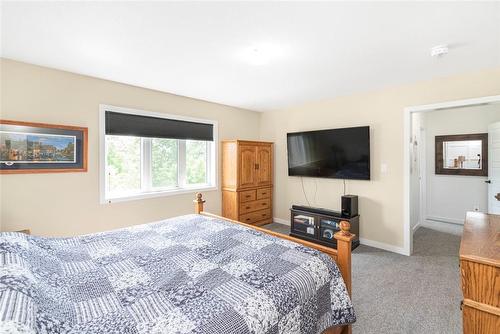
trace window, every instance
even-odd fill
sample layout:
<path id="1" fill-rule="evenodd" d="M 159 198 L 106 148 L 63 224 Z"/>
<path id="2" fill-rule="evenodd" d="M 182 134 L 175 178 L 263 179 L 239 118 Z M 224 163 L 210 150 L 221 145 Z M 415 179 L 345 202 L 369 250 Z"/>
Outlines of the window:
<path id="1" fill-rule="evenodd" d="M 101 202 L 106 203 L 117 201 L 160 196 L 211 189 L 216 189 L 216 179 L 216 122 L 204 120 L 198 120 L 168 115 L 133 110 L 103 105 L 101 109 L 101 161 Z"/>
<path id="2" fill-rule="evenodd" d="M 191 185 L 196 184 L 205 184 L 207 177 L 207 148 L 207 142 L 201 141 L 195 141 L 191 140 L 186 142 L 186 182 Z"/>
<path id="3" fill-rule="evenodd" d="M 110 193 L 117 193 L 131 191 L 139 191 L 141 188 L 141 138 L 136 137 L 118 136 L 106 136 L 107 158 L 108 189 Z"/>
<path id="4" fill-rule="evenodd" d="M 179 151 L 179 141 L 174 139 L 169 139 L 153 138 L 151 141 L 151 179 L 153 188 L 168 188 L 177 187 L 181 183 L 178 179 L 179 175 L 178 163 Z"/>

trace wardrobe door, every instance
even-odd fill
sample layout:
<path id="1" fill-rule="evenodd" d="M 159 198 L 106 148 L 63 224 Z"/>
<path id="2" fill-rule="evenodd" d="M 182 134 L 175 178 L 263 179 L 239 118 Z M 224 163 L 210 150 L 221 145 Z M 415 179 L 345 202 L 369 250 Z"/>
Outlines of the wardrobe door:
<path id="1" fill-rule="evenodd" d="M 256 179 L 256 147 L 252 145 L 239 145 L 239 171 L 240 175 L 239 180 L 239 187 L 242 188 L 249 187 L 253 187 L 257 184 Z"/>
<path id="2" fill-rule="evenodd" d="M 265 145 L 263 146 L 257 146 L 257 157 L 256 172 L 257 178 L 256 176 L 258 186 L 262 186 L 271 185 L 272 183 L 272 145 Z"/>

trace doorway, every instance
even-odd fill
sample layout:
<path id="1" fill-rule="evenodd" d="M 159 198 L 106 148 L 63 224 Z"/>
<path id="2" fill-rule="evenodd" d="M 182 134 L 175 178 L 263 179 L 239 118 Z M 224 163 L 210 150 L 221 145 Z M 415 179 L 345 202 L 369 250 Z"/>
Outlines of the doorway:
<path id="1" fill-rule="evenodd" d="M 404 120 L 404 181 L 405 193 L 404 249 L 408 256 L 413 252 L 413 233 L 418 227 L 435 224 L 433 227 L 446 227 L 456 231 L 461 231 L 464 217 L 456 214 L 456 206 L 468 211 L 497 212 L 496 206 L 500 211 L 500 201 L 493 197 L 500 192 L 500 115 L 497 123 L 492 121 L 489 128 L 480 127 L 482 133 L 491 131 L 492 135 L 488 136 L 488 143 L 489 151 L 493 151 L 489 162 L 488 177 L 479 180 L 471 177 L 453 178 L 441 177 L 435 173 L 434 163 L 438 160 L 436 155 L 431 157 L 430 152 L 434 152 L 435 136 L 439 134 L 452 134 L 444 132 L 443 127 L 450 126 L 449 132 L 467 132 L 462 125 L 453 130 L 453 124 L 460 123 L 457 118 L 465 109 L 476 110 L 487 108 L 500 111 L 500 95 L 427 105 L 410 107 L 405 109 Z M 450 121 L 448 125 L 445 121 L 440 130 L 438 126 L 430 126 L 424 122 L 429 121 L 434 125 L 438 124 L 439 117 L 446 116 Z M 461 202 L 454 203 L 451 197 L 460 195 L 460 190 L 469 197 L 469 201 L 461 198 Z M 461 155 L 458 161 L 450 161 L 458 166 L 465 166 Z M 477 203 L 466 205 L 462 203 L 471 203 L 470 197 L 478 197 Z M 470 132 L 478 132 L 477 128 L 470 126 Z M 476 154 L 475 147 L 471 146 L 470 151 Z M 442 203 L 453 203 L 450 208 Z M 455 206 L 455 215 L 449 213 L 453 210 Z M 478 157 L 478 163 L 479 167 L 482 160 Z M 466 126 L 474 122 L 466 122 Z M 456 120 L 450 115 L 455 115 Z M 470 143 L 476 145 L 476 141 Z"/>

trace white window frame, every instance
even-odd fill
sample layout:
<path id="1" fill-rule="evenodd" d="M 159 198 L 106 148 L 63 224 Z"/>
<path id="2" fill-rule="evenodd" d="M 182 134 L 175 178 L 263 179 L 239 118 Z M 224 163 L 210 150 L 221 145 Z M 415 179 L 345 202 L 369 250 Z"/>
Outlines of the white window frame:
<path id="1" fill-rule="evenodd" d="M 126 201 L 193 193 L 201 191 L 214 191 L 218 190 L 218 148 L 219 144 L 218 139 L 218 122 L 213 120 L 201 119 L 170 114 L 140 110 L 104 104 L 99 104 L 99 167 L 100 201 L 101 204 L 107 204 Z M 210 147 L 210 151 L 207 150 L 207 170 L 208 184 L 184 185 L 179 184 L 176 188 L 162 189 L 153 190 L 149 184 L 146 188 L 151 190 L 149 191 L 124 195 L 119 197 L 110 197 L 107 193 L 107 181 L 108 177 L 106 173 L 107 159 L 106 149 L 105 116 L 105 111 L 169 119 L 209 124 L 213 126 L 213 140 L 212 144 L 206 143 Z M 151 140 L 143 140 L 141 142 L 141 184 L 144 184 L 144 177 L 146 173 L 150 173 L 149 161 L 143 161 L 143 156 L 142 152 L 144 149 L 145 154 L 150 154 L 150 150 Z M 179 139 L 179 145 L 185 145 L 185 141 Z M 178 156 L 178 159 L 186 158 Z M 179 167 L 177 172 L 181 172 Z M 151 180 L 151 176 L 146 179 Z M 142 170 L 145 169 L 145 174 Z"/>

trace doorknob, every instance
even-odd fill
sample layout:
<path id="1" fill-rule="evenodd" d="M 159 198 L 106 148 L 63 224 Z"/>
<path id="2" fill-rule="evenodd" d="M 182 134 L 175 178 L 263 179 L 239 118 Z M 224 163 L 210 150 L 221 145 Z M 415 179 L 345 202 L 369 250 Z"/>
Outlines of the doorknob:
<path id="1" fill-rule="evenodd" d="M 496 193 L 498 194 L 495 196 L 494 197 L 498 200 L 496 201 L 500 201 L 500 193 Z"/>
<path id="2" fill-rule="evenodd" d="M 485 183 L 491 184 L 491 180 L 486 180 Z"/>

